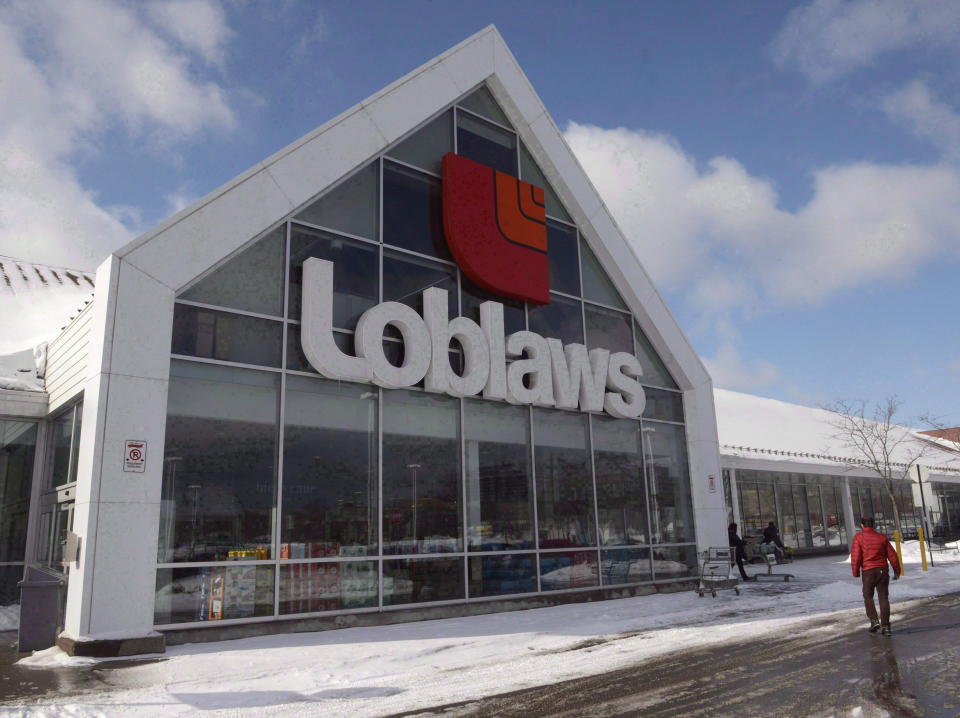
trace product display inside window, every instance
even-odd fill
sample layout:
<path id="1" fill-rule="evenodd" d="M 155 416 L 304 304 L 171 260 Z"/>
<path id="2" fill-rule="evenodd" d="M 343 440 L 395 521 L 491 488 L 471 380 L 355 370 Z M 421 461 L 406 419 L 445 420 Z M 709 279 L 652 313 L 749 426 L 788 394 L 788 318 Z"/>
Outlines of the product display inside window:
<path id="1" fill-rule="evenodd" d="M 204 567 L 160 568 L 157 573 L 155 604 L 155 620 L 157 624 L 167 624 L 249 618 L 272 615 L 274 611 L 274 567 L 262 565 L 229 565 Z"/>
<path id="2" fill-rule="evenodd" d="M 547 220 L 550 302 L 543 306 L 493 295 L 474 284 L 452 260 L 443 230 L 439 159 L 451 150 L 475 159 L 543 184 L 550 217 L 569 218 L 528 152 L 521 159 L 516 135 L 465 111 L 453 127 L 453 110 L 444 112 L 194 284 L 176 303 L 163 468 L 156 620 L 158 624 L 312 614 L 637 583 L 686 576 L 687 548 L 658 545 L 694 542 L 682 395 L 592 252 L 582 253 L 577 227 Z M 302 318 L 303 264 L 313 258 L 332 263 L 332 335 L 309 353 L 339 351 L 339 363 L 359 359 L 355 330 L 360 316 L 382 302 L 399 302 L 423 313 L 423 290 L 434 287 L 448 291 L 448 315 L 481 321 L 480 304 L 495 301 L 503 310 L 505 336 L 524 329 L 568 343 L 637 354 L 647 397 L 643 418 L 616 418 L 600 408 L 552 409 L 553 402 L 517 406 L 495 392 L 467 396 L 428 390 L 424 379 L 403 388 L 372 376 L 346 379 L 310 364 L 303 338 L 318 329 Z M 388 322 L 381 342 L 385 359 L 398 368 L 411 356 L 403 334 Z M 76 418 L 62 417 L 59 472 L 69 476 Z M 459 338 L 450 341 L 448 355 L 454 376 L 463 377 L 469 352 Z M 491 117 L 487 91 L 472 100 L 478 113 Z M 236 289 L 237 282 L 257 287 L 248 296 Z"/>

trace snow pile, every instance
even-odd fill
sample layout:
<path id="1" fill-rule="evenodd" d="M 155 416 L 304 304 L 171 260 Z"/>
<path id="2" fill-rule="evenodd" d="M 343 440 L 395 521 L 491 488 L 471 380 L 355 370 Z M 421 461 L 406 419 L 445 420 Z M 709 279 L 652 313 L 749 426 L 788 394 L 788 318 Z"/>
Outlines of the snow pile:
<path id="1" fill-rule="evenodd" d="M 20 608 L 18 604 L 13 604 L 6 606 L 0 606 L 0 631 L 6 631 L 17 630 L 19 626 L 19 618 Z"/>
<path id="2" fill-rule="evenodd" d="M 41 357 L 45 363 L 46 345 L 42 345 L 36 349 L 27 349 L 6 355 L 0 356 L 0 389 L 23 391 L 44 391 L 44 383 L 42 379 L 42 373 L 38 371 L 37 357 Z"/>
<path id="3" fill-rule="evenodd" d="M 232 641 L 170 647 L 163 660 L 109 672 L 107 688 L 88 695 L 45 699 L 32 715 L 184 716 L 217 709 L 236 716 L 382 716 L 605 672 L 655 657 L 730 640 L 740 640 L 802 629 L 810 615 L 852 610 L 847 619 L 860 620 L 862 609 L 860 585 L 841 556 L 801 559 L 789 565 L 772 567 L 775 573 L 793 573 L 797 580 L 742 584 L 740 598 L 726 590 L 715 599 L 685 592 L 481 616 L 306 634 L 273 635 Z M 895 603 L 960 590 L 960 561 L 924 573 L 908 559 L 906 577 L 891 585 L 891 598 Z M 52 651 L 39 658 L 42 664 L 71 665 L 74 661 Z M 750 573 L 766 570 L 750 565 Z"/>

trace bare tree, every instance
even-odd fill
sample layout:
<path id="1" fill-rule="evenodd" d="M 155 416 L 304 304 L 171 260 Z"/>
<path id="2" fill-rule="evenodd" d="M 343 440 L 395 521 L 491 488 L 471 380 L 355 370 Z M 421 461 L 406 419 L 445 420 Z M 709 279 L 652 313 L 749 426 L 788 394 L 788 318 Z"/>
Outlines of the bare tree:
<path id="1" fill-rule="evenodd" d="M 893 506 L 895 527 L 902 535 L 900 513 L 895 490 L 898 482 L 906 479 L 911 467 L 931 451 L 927 443 L 917 439 L 913 431 L 899 424 L 896 419 L 902 403 L 896 396 L 890 396 L 871 406 L 865 401 L 838 400 L 822 408 L 832 413 L 829 424 L 834 430 L 833 437 L 853 452 L 849 458 L 839 457 L 852 467 L 868 469 L 882 479 L 884 486 Z"/>

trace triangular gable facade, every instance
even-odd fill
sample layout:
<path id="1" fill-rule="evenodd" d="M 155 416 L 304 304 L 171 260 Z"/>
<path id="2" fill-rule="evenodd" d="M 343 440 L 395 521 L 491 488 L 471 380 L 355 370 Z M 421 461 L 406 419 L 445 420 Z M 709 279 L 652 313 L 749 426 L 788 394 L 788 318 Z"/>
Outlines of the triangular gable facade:
<path id="1" fill-rule="evenodd" d="M 585 300 L 629 310 L 635 319 L 636 353 L 646 356 L 646 384 L 681 390 L 698 546 L 723 545 L 724 508 L 719 485 L 719 457 L 710 378 L 626 240 L 496 29 L 492 25 L 247 171 L 112 255 L 98 271 L 89 377 L 86 386 L 75 528 L 86 548 L 72 572 L 65 635 L 78 644 L 104 636 L 143 637 L 152 633 L 157 541 L 151 528 L 160 522 L 164 440 L 174 313 L 224 305 L 254 319 L 297 318 L 291 312 L 298 297 L 259 281 L 264 272 L 286 273 L 286 246 L 294 253 L 294 241 L 286 236 L 287 219 L 338 231 L 361 256 L 364 241 L 381 241 L 388 219 L 356 209 L 373 196 L 371 207 L 382 207 L 380 172 L 395 172 L 399 183 L 405 166 L 425 177 L 438 175 L 436 151 L 423 153 L 423 146 L 451 136 L 471 121 L 496 135 L 498 125 L 516 134 L 519 178 L 545 189 L 546 214 L 560 230 L 571 229 L 580 259 L 578 286 Z M 147 460 L 138 474 L 125 473 L 125 449 L 130 439 L 146 442 Z M 423 256 L 426 272 L 434 269 L 429 260 L 450 260 L 428 245 L 407 247 Z M 289 337 L 284 355 L 289 370 L 298 350 Z M 118 596 L 114 588 L 121 579 L 139 597 Z M 454 106 L 466 119 L 454 125 Z M 410 191 L 429 193 L 437 188 L 418 186 Z M 135 535 L 138 550 L 132 552 L 129 541 Z M 237 363 L 262 364 L 233 357 Z"/>

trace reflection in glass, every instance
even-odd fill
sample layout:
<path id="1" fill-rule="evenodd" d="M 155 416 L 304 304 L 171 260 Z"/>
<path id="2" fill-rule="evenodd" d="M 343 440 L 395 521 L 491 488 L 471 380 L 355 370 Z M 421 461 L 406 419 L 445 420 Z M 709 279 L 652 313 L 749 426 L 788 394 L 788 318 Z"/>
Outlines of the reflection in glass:
<path id="1" fill-rule="evenodd" d="M 583 297 L 592 301 L 626 310 L 626 305 L 593 252 L 584 240 L 580 246 L 583 286 Z"/>
<path id="2" fill-rule="evenodd" d="M 320 258 L 334 263 L 333 290 L 333 323 L 336 328 L 353 330 L 361 314 L 379 302 L 378 261 L 378 247 L 367 243 L 351 240 L 333 234 L 292 225 L 291 238 L 290 280 L 289 291 L 289 318 L 299 319 L 301 314 L 303 262 L 310 257 Z"/>
<path id="3" fill-rule="evenodd" d="M 387 152 L 388 156 L 438 175 L 442 172 L 442 159 L 445 154 L 453 151 L 453 110 L 448 110 L 418 130 L 412 135 Z"/>
<path id="4" fill-rule="evenodd" d="M 468 566 L 469 594 L 474 597 L 536 592 L 537 588 L 536 567 L 536 554 L 524 554 L 485 556 L 470 556 Z"/>
<path id="5" fill-rule="evenodd" d="M 377 392 L 367 385 L 290 376 L 286 385 L 284 448 L 283 513 L 281 524 L 281 558 L 319 558 L 333 556 L 361 556 L 377 553 Z"/>
<path id="6" fill-rule="evenodd" d="M 423 316 L 422 292 L 430 287 L 448 291 L 448 314 L 450 318 L 457 316 L 458 312 L 456 271 L 453 267 L 412 256 L 385 250 L 383 260 L 383 300 L 397 302 L 410 306 Z M 399 331 L 389 326 L 388 331 L 393 336 L 399 337 Z"/>
<path id="7" fill-rule="evenodd" d="M 601 577 L 604 585 L 613 585 L 643 582 L 652 580 L 650 553 L 650 548 L 629 548 L 625 549 L 610 549 L 601 551 Z"/>
<path id="8" fill-rule="evenodd" d="M 580 297 L 580 283 L 577 233 L 574 227 L 547 220 L 549 277 L 551 290 Z"/>
<path id="9" fill-rule="evenodd" d="M 286 241 L 286 225 L 282 225 L 225 263 L 180 295 L 179 299 L 282 317 L 283 310 L 285 249 Z"/>
<path id="10" fill-rule="evenodd" d="M 529 329 L 544 337 L 560 339 L 564 344 L 573 343 L 584 344 L 583 319 L 580 301 L 551 294 L 549 304 L 538 306 L 530 306 L 528 311 Z"/>
<path id="11" fill-rule="evenodd" d="M 826 541 L 824 531 L 823 518 L 820 500 L 820 487 L 816 485 L 808 485 L 806 489 L 807 493 L 807 504 L 810 520 L 812 546 L 816 548 L 821 548 L 826 545 Z"/>
<path id="12" fill-rule="evenodd" d="M 638 324 L 634 321 L 635 354 L 639 360 L 643 369 L 643 385 L 661 386 L 672 389 L 679 388 L 650 342 Z"/>
<path id="13" fill-rule="evenodd" d="M 778 484 L 775 488 L 780 517 L 780 521 L 778 525 L 781 535 L 781 539 L 785 545 L 794 548 L 799 547 L 798 527 L 794 510 L 793 493 L 790 484 Z M 776 519 L 770 518 L 762 523 L 761 530 L 766 526 L 768 521 Z"/>
<path id="14" fill-rule="evenodd" d="M 233 619 L 272 615 L 274 606 L 274 567 L 265 565 L 240 565 L 235 566 L 186 567 L 182 568 L 161 568 L 157 570 L 154 621 L 158 625 L 205 621 Z"/>
<path id="15" fill-rule="evenodd" d="M 594 516 L 594 501 L 587 433 L 586 416 L 580 413 L 535 409 L 533 426 L 535 453 L 539 539 L 540 548 L 557 548 L 596 545 L 596 534 Z"/>
<path id="16" fill-rule="evenodd" d="M 599 528 L 601 545 L 624 545 L 648 543 L 647 505 L 639 422 L 627 419 L 621 420 L 594 416 L 593 421 L 594 463 L 595 469 Z"/>
<path id="17" fill-rule="evenodd" d="M 373 162 L 333 189 L 298 214 L 295 219 L 311 224 L 374 240 L 378 240 L 377 211 L 378 199 L 379 169 L 377 162 Z"/>
<path id="18" fill-rule="evenodd" d="M 466 113 L 458 113 L 457 142 L 457 154 L 515 177 L 518 173 L 516 143 L 516 135 L 497 127 Z"/>
<path id="19" fill-rule="evenodd" d="M 794 485 L 792 488 L 795 513 L 797 524 L 797 539 L 799 548 L 813 548 L 812 534 L 809 511 L 808 510 L 806 488 L 801 485 Z"/>
<path id="20" fill-rule="evenodd" d="M 531 499 L 531 473 L 529 447 L 529 414 L 527 408 L 498 403 L 468 400 L 464 402 L 464 424 L 466 467 L 469 550 L 501 550 L 533 547 L 533 507 Z"/>
<path id="21" fill-rule="evenodd" d="M 527 148 L 521 140 L 520 145 L 520 157 L 521 179 L 529 183 L 544 189 L 546 210 L 548 216 L 557 218 L 572 224 L 572 220 Z"/>
<path id="22" fill-rule="evenodd" d="M 630 315 L 612 310 L 588 304 L 584 305 L 586 325 L 587 342 L 588 348 L 604 348 L 614 352 L 622 352 L 633 353 L 633 339 Z"/>
<path id="23" fill-rule="evenodd" d="M 280 581 L 279 614 L 293 614 L 375 607 L 378 603 L 378 564 L 374 561 L 357 561 L 353 562 L 326 562 L 285 564 L 280 566 Z"/>
<path id="24" fill-rule="evenodd" d="M 35 422 L 6 421 L 0 420 L 0 562 L 18 562 L 24 560 L 26 543 L 32 480 L 38 426 Z M 4 586 L 0 582 L 0 593 L 4 593 Z M 0 602 L 0 606 L 8 604 Z"/>
<path id="25" fill-rule="evenodd" d="M 384 162 L 383 243 L 423 254 L 449 260 L 450 256 L 443 232 L 442 221 L 440 179 L 388 162 Z"/>
<path id="26" fill-rule="evenodd" d="M 486 301 L 494 301 L 502 304 L 504 311 L 504 333 L 508 335 L 514 332 L 526 329 L 526 322 L 523 303 L 518 301 L 491 295 L 473 283 L 461 272 L 461 315 L 471 319 L 480 324 L 480 305 Z"/>
<path id="27" fill-rule="evenodd" d="M 741 510 L 740 511 L 742 526 L 742 538 L 749 536 L 756 536 L 760 534 L 764 525 L 760 514 L 759 501 L 756 482 L 744 480 L 740 478 L 742 471 L 738 470 L 737 486 Z"/>
<path id="28" fill-rule="evenodd" d="M 63 485 L 71 482 L 75 479 L 75 469 L 71 470 L 71 448 L 73 443 L 75 408 L 71 408 L 57 416 L 50 424 L 50 451 L 49 458 L 51 465 L 49 486 L 54 487 Z"/>
<path id="29" fill-rule="evenodd" d="M 828 546 L 839 546 L 847 543 L 843 528 L 842 509 L 842 503 L 839 499 L 838 492 L 833 485 L 825 485 L 821 487 L 823 502 L 824 519 L 827 542 Z"/>
<path id="30" fill-rule="evenodd" d="M 171 365 L 164 459 L 159 551 L 159 562 L 226 560 L 231 551 L 245 551 L 245 558 L 270 558 L 277 455 L 279 374 L 174 360 Z"/>
<path id="31" fill-rule="evenodd" d="M 642 427 L 648 460 L 651 493 L 650 500 L 652 527 L 652 542 L 657 543 L 678 543 L 694 540 L 694 527 L 685 434 L 683 427 L 644 421 Z"/>
<path id="32" fill-rule="evenodd" d="M 656 546 L 652 548 L 654 579 L 659 580 L 697 575 L 698 571 L 697 551 L 695 546 Z"/>
<path id="33" fill-rule="evenodd" d="M 383 561 L 383 605 L 391 605 L 464 599 L 464 566 L 462 557 L 435 559 L 396 559 Z"/>
<path id="34" fill-rule="evenodd" d="M 457 104 L 471 111 L 504 126 L 511 127 L 511 124 L 495 99 L 490 92 L 485 86 L 482 86 Z"/>
<path id="35" fill-rule="evenodd" d="M 459 405 L 456 399 L 440 395 L 394 390 L 383 392 L 383 445 L 382 449 L 384 554 L 436 553 L 462 551 L 462 525 L 459 430 Z"/>
<path id="36" fill-rule="evenodd" d="M 644 386 L 646 401 L 643 415 L 643 419 L 655 419 L 667 421 L 684 422 L 683 397 L 681 393 Z M 641 384 L 645 378 L 641 376 Z"/>
<path id="37" fill-rule="evenodd" d="M 557 552 L 543 553 L 539 556 L 541 588 L 543 591 L 560 590 L 589 587 L 598 585 L 598 578 L 597 555 L 596 551 L 580 551 L 576 552 Z"/>
<path id="38" fill-rule="evenodd" d="M 279 367 L 281 362 L 282 322 L 179 304 L 175 304 L 172 350 L 173 354 L 223 360 L 246 364 Z"/>

